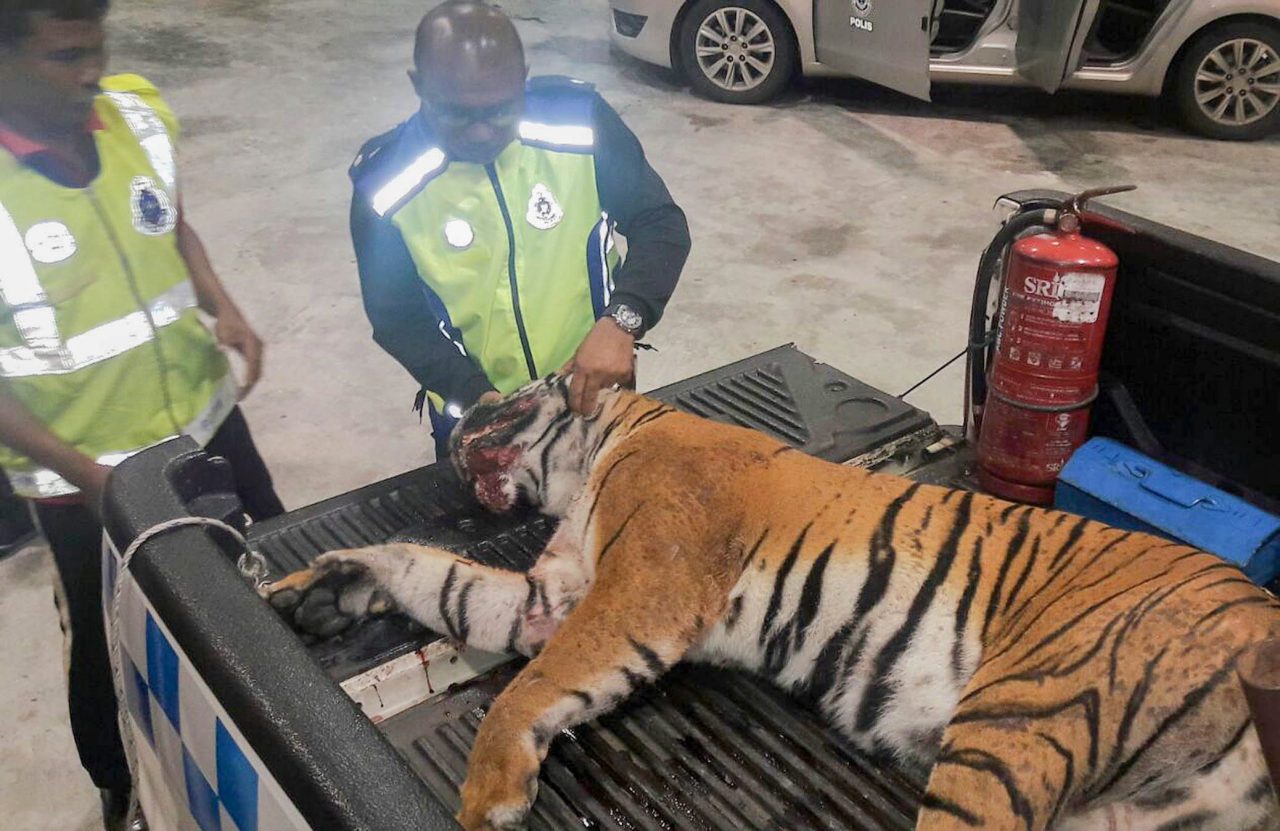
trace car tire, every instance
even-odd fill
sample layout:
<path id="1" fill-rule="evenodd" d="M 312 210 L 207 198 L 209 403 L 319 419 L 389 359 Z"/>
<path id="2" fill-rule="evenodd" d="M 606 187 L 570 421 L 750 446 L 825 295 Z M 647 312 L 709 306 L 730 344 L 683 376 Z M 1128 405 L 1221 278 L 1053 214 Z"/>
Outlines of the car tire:
<path id="1" fill-rule="evenodd" d="M 793 32 L 785 16 L 767 0 L 696 0 L 685 16 L 677 36 L 677 52 L 683 74 L 697 94 L 715 101 L 736 104 L 757 104 L 773 98 L 787 86 L 795 72 L 797 53 Z M 707 50 L 718 47 L 724 55 L 718 61 Z M 749 34 L 751 39 L 740 42 L 738 38 Z"/>
<path id="2" fill-rule="evenodd" d="M 1172 75 L 1168 93 L 1185 126 L 1191 131 L 1213 139 L 1243 141 L 1258 140 L 1280 129 L 1280 27 L 1262 21 L 1241 20 L 1225 22 L 1210 27 L 1195 37 L 1184 51 Z M 1236 64 L 1242 54 L 1247 73 L 1242 77 Z M 1263 92 L 1258 85 L 1265 83 L 1275 92 Z M 1243 91 L 1237 84 L 1247 84 Z"/>

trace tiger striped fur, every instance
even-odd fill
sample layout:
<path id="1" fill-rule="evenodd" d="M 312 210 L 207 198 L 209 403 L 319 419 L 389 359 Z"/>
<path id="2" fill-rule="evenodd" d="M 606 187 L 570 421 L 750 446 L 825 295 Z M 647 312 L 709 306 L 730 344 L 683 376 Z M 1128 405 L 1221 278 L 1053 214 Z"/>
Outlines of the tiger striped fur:
<path id="1" fill-rule="evenodd" d="M 1280 634 L 1280 605 L 1230 564 L 1193 548 L 1072 516 L 815 460 L 755 432 L 704 421 L 633 393 L 606 392 L 594 418 L 569 412 L 565 378 L 554 377 L 467 414 L 454 441 L 453 461 L 484 504 L 499 511 L 524 498 L 562 522 L 528 575 L 489 568 L 437 549 L 400 543 L 334 552 L 270 588 L 270 600 L 298 626 L 332 626 L 333 615 L 353 619 L 382 606 L 381 593 L 425 626 L 478 648 L 535 656 L 491 707 L 474 745 L 459 820 L 468 830 L 520 828 L 534 797 L 540 763 L 557 732 L 605 712 L 683 659 L 751 669 L 814 701 L 830 722 L 866 752 L 932 771 L 917 826 L 920 831 L 1190 831 L 1277 831 L 1280 813 L 1233 667 L 1247 645 Z"/>

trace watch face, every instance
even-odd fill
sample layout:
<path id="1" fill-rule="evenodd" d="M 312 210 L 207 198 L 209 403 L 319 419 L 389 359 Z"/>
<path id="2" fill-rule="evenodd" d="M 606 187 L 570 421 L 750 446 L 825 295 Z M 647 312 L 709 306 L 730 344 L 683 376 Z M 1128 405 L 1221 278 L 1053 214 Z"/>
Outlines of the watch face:
<path id="1" fill-rule="evenodd" d="M 623 329 L 629 332 L 635 332 L 642 326 L 643 320 L 639 313 L 630 307 L 623 305 L 619 305 L 615 310 L 612 316 L 619 324 Z"/>

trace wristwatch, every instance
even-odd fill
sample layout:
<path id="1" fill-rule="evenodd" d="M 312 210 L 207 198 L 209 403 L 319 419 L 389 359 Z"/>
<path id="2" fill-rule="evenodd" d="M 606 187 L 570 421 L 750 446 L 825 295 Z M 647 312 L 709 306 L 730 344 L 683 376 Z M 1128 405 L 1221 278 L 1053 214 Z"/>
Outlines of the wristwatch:
<path id="1" fill-rule="evenodd" d="M 613 303 L 605 309 L 605 315 L 609 317 L 625 332 L 633 337 L 638 337 L 644 325 L 644 319 L 638 311 L 630 306 L 622 303 Z"/>

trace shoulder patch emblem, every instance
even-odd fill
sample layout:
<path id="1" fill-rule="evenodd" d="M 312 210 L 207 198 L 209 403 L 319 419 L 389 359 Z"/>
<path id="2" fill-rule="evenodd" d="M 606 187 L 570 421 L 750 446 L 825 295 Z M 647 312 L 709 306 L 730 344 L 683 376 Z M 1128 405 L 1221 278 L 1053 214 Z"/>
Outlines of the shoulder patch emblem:
<path id="1" fill-rule="evenodd" d="M 139 232 L 146 235 L 155 236 L 171 232 L 176 226 L 177 213 L 168 194 L 147 176 L 138 176 L 133 179 L 131 185 L 131 204 L 134 227 Z"/>
<path id="2" fill-rule="evenodd" d="M 540 183 L 534 185 L 530 198 L 526 218 L 530 225 L 540 230 L 549 230 L 559 224 L 564 216 L 564 211 L 548 188 Z"/>

